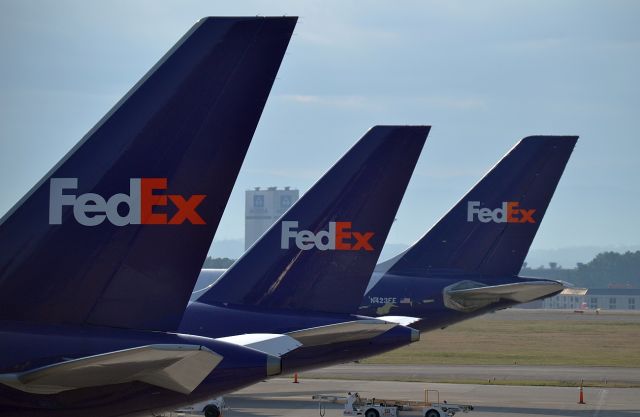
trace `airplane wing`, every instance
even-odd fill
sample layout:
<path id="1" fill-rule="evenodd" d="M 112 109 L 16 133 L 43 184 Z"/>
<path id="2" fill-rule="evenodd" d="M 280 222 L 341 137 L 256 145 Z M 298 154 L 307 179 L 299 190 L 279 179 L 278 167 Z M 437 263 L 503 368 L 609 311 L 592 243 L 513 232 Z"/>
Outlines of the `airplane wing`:
<path id="1" fill-rule="evenodd" d="M 0 374 L 0 383 L 7 385 L 22 391 L 39 394 L 53 394 L 68 390 L 136 381 L 144 382 L 184 394 L 190 394 L 222 360 L 221 356 L 203 346 L 193 345 L 179 345 L 150 345 L 106 353 L 67 361 L 20 373 Z"/>
<path id="2" fill-rule="evenodd" d="M 460 311 L 470 312 L 502 300 L 513 301 L 519 303 L 523 303 L 535 300 L 552 294 L 561 291 L 565 288 L 561 282 L 546 280 L 534 281 L 517 282 L 492 286 L 488 286 L 470 281 L 464 281 L 445 288 L 444 291 L 444 302 L 447 307 Z"/>

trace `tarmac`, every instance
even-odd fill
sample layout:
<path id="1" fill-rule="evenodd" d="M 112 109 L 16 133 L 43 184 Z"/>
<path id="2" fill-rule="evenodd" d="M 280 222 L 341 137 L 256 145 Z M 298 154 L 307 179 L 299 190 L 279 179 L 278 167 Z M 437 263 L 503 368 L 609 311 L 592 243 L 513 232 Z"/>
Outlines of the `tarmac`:
<path id="1" fill-rule="evenodd" d="M 225 417 L 308 417 L 320 415 L 318 402 L 310 398 L 315 394 L 340 395 L 355 391 L 367 397 L 413 400 L 424 400 L 424 389 L 439 390 L 440 398 L 451 403 L 474 405 L 475 409 L 467 414 L 456 414 L 472 417 L 640 417 L 640 388 L 609 388 L 606 384 L 628 384 L 637 387 L 640 383 L 640 368 L 506 365 L 377 365 L 350 363 L 307 372 L 300 375 L 300 383 L 294 385 L 292 377 L 272 379 L 225 397 L 230 409 L 225 412 Z M 592 310 L 578 315 L 571 311 L 510 309 L 482 317 L 489 320 L 568 320 L 637 323 L 640 319 L 640 312 L 603 311 L 596 315 Z M 497 385 L 477 385 L 468 383 L 480 380 L 487 382 L 514 381 L 564 381 L 577 384 L 581 380 L 599 383 L 603 388 L 584 387 L 585 404 L 578 404 L 580 388 L 570 387 Z M 325 403 L 325 417 L 342 417 L 342 405 Z M 402 381 L 412 380 L 437 381 L 460 381 L 461 383 L 392 382 L 393 378 Z M 418 415 L 403 412 L 401 416 Z"/>
<path id="2" fill-rule="evenodd" d="M 260 416 L 283 417 L 311 417 L 320 415 L 319 403 L 311 398 L 314 394 L 337 395 L 344 395 L 348 392 L 359 392 L 361 396 L 392 399 L 424 400 L 424 389 L 439 391 L 440 400 L 447 400 L 449 404 L 472 404 L 475 409 L 467 414 L 457 414 L 472 417 L 538 417 L 542 416 L 565 417 L 640 417 L 640 388 L 584 388 L 585 404 L 578 404 L 579 388 L 549 387 L 533 387 L 455 384 L 433 384 L 363 380 L 323 380 L 301 379 L 299 384 L 292 383 L 293 378 L 276 378 L 250 387 L 224 398 L 230 408 L 224 412 L 225 417 L 243 417 Z M 342 417 L 342 405 L 325 403 L 325 417 Z M 413 412 L 401 415 L 418 415 Z"/>
<path id="3" fill-rule="evenodd" d="M 224 397 L 230 409 L 224 411 L 224 417 L 311 417 L 320 415 L 319 403 L 310 398 L 316 394 L 345 396 L 347 392 L 358 392 L 365 397 L 413 400 L 424 400 L 424 389 L 439 391 L 440 400 L 446 400 L 451 404 L 472 404 L 475 409 L 467 414 L 456 414 L 472 417 L 640 417 L 640 388 L 610 388 L 607 384 L 640 385 L 640 368 L 506 365 L 378 365 L 350 363 L 302 373 L 298 384 L 294 384 L 292 377 L 274 378 Z M 599 315 L 589 311 L 579 315 L 569 311 L 512 309 L 483 316 L 487 320 L 561 320 L 639 322 L 640 312 L 603 311 Z M 569 387 L 496 385 L 501 381 L 564 381 L 578 384 L 580 380 L 599 383 L 603 388 L 584 387 L 585 404 L 578 404 L 579 388 Z M 324 417 L 342 417 L 342 405 L 324 403 Z M 461 383 L 390 382 L 394 379 L 401 381 L 460 381 Z M 488 384 L 478 385 L 468 383 L 481 380 Z M 402 413 L 401 416 L 420 415 L 416 413 Z"/>
<path id="4" fill-rule="evenodd" d="M 330 379 L 395 380 L 409 381 L 414 380 L 455 382 L 457 380 L 469 382 L 488 381 L 564 381 L 579 384 L 581 380 L 603 384 L 611 383 L 626 384 L 633 386 L 640 385 L 640 368 L 604 367 L 541 366 L 533 366 L 511 365 L 506 366 L 494 365 L 379 365 L 357 364 L 351 363 L 310 371 L 302 375 L 308 377 Z"/>

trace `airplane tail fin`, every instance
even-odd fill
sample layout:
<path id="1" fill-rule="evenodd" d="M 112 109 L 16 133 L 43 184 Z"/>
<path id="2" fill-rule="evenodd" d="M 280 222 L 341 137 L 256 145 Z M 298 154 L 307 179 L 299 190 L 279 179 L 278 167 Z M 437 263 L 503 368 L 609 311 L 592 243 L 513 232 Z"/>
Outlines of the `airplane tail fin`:
<path id="1" fill-rule="evenodd" d="M 429 131 L 427 126 L 375 126 L 359 141 L 301 198 L 226 272 L 197 301 L 210 304 L 216 303 L 341 313 L 351 313 L 356 311 L 395 216 L 403 195 Z"/>
<path id="2" fill-rule="evenodd" d="M 497 165 L 430 230 L 417 242 L 403 253 L 379 265 L 377 269 L 392 274 L 422 276 L 445 270 L 458 270 L 490 275 L 517 275 L 520 269 L 577 140 L 577 136 L 532 136 L 521 140 Z"/>
<path id="3" fill-rule="evenodd" d="M 266 17 L 232 18 L 201 19 L 30 192 L 0 220 L 0 319 L 52 323 L 87 324 L 139 329 L 172 330 L 176 328 L 183 313 L 263 109 L 296 22 L 294 17 Z"/>

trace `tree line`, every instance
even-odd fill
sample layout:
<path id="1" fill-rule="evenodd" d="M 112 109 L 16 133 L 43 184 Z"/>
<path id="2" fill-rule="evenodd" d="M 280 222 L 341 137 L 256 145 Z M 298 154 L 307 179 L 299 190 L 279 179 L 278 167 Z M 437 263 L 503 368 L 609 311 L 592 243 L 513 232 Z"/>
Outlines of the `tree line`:
<path id="1" fill-rule="evenodd" d="M 204 263 L 203 268 L 214 269 L 225 269 L 230 267 L 235 261 L 234 259 L 226 258 L 215 258 L 208 256 Z"/>
<path id="2" fill-rule="evenodd" d="M 610 286 L 619 286 L 635 288 L 640 288 L 640 251 L 620 253 L 611 251 L 598 254 L 590 261 L 586 263 L 578 263 L 576 268 L 564 268 L 555 262 L 549 262 L 548 266 L 541 266 L 537 268 L 530 268 L 525 261 L 520 274 L 522 276 L 558 279 L 570 282 L 579 287 L 594 288 L 606 288 Z M 230 267 L 235 260 L 228 258 L 215 258 L 210 256 L 205 259 L 204 268 L 225 269 Z"/>
<path id="3" fill-rule="evenodd" d="M 548 267 L 529 268 L 525 262 L 519 275 L 523 276 L 547 278 L 564 280 L 572 283 L 579 287 L 594 288 L 606 288 L 612 286 L 621 287 L 640 288 L 640 251 L 620 253 L 611 251 L 599 253 L 590 262 L 577 264 L 576 268 L 563 268 L 555 262 L 550 262 Z"/>

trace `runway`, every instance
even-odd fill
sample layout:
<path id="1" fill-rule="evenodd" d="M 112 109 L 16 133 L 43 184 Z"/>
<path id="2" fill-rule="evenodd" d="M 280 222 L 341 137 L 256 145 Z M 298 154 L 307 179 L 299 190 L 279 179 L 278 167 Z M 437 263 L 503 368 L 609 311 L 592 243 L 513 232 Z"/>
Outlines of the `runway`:
<path id="1" fill-rule="evenodd" d="M 582 380 L 604 384 L 614 383 L 629 384 L 640 384 L 640 368 L 602 367 L 537 366 L 524 366 L 516 365 L 508 366 L 486 365 L 380 365 L 358 364 L 345 364 L 316 370 L 305 373 L 302 377 L 333 379 L 392 380 L 417 381 L 463 381 L 478 380 L 487 381 L 491 380 L 532 381 L 562 381 L 578 383 Z"/>
<path id="2" fill-rule="evenodd" d="M 578 388 L 501 386 L 458 384 L 434 384 L 374 381 L 314 380 L 303 380 L 298 384 L 293 384 L 291 379 L 278 378 L 258 384 L 226 397 L 230 409 L 224 412 L 226 417 L 276 416 L 281 417 L 310 417 L 319 415 L 318 403 L 310 399 L 313 394 L 334 394 L 343 395 L 349 391 L 357 391 L 363 396 L 369 397 L 420 400 L 424 398 L 424 388 L 439 390 L 441 400 L 446 400 L 450 403 L 471 404 L 476 410 L 464 415 L 482 417 L 538 417 L 543 416 L 566 417 L 640 417 L 640 388 L 585 388 L 586 405 L 577 404 L 578 396 Z M 326 417 L 335 417 L 342 416 L 342 406 L 335 404 L 326 404 Z"/>

